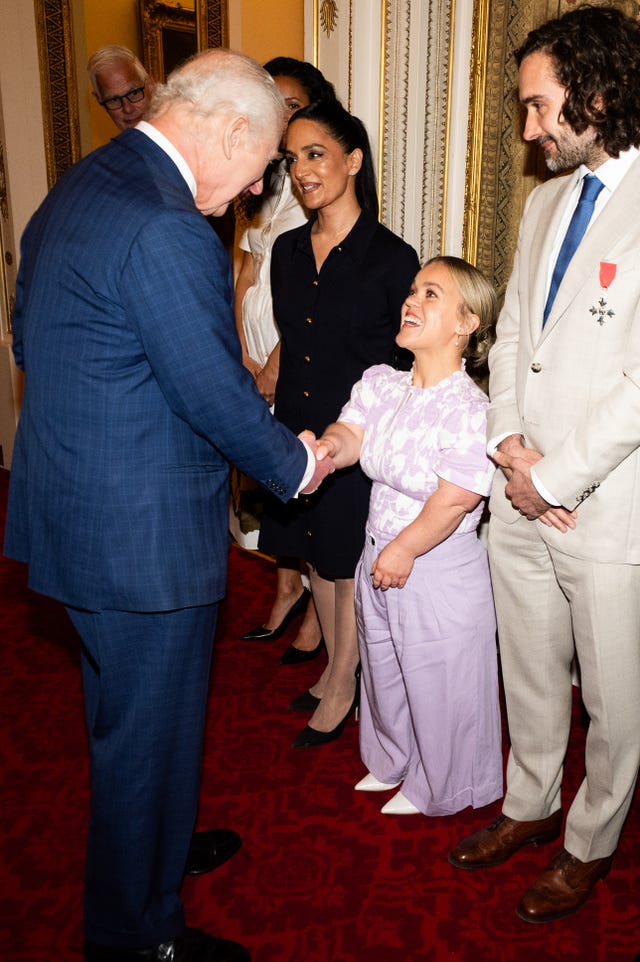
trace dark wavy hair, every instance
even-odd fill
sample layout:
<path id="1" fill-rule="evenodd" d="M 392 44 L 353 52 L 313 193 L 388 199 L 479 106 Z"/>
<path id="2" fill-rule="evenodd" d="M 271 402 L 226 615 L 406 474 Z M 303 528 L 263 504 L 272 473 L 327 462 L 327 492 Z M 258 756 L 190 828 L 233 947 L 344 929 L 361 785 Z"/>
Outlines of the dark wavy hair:
<path id="1" fill-rule="evenodd" d="M 307 61 L 301 61 L 294 58 L 281 56 L 272 59 L 263 65 L 265 70 L 274 78 L 281 77 L 289 77 L 295 80 L 304 88 L 311 103 L 322 100 L 339 102 L 334 87 L 323 75 L 320 70 Z M 277 162 L 266 167 L 263 178 L 263 192 L 259 195 L 254 195 L 248 192 L 240 196 L 235 202 L 234 211 L 237 222 L 242 226 L 250 223 L 272 191 L 271 181 Z"/>
<path id="2" fill-rule="evenodd" d="M 369 138 L 365 127 L 360 119 L 352 115 L 337 101 L 321 101 L 302 108 L 294 114 L 289 123 L 289 128 L 301 119 L 316 123 L 325 129 L 329 135 L 341 145 L 346 154 L 360 148 L 363 157 L 360 171 L 356 175 L 356 196 L 361 208 L 373 214 L 377 220 L 379 211 L 377 192 L 377 187 Z"/>
<path id="3" fill-rule="evenodd" d="M 621 150 L 640 145 L 640 24 L 613 7 L 599 7 L 584 5 L 542 25 L 529 33 L 524 43 L 515 53 L 518 67 L 529 54 L 542 51 L 553 59 L 556 80 L 567 90 L 562 115 L 577 135 L 581 134 L 591 125 L 597 132 L 597 140 L 609 156 L 617 157 Z"/>

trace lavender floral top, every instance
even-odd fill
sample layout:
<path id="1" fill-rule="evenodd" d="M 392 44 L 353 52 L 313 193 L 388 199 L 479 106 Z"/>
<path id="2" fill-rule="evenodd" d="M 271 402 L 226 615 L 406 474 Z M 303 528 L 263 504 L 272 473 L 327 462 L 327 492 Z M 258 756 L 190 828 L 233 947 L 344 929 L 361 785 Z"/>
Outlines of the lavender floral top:
<path id="1" fill-rule="evenodd" d="M 394 537 L 418 516 L 426 500 L 436 491 L 439 477 L 484 497 L 489 494 L 495 467 L 486 454 L 486 409 L 489 399 L 462 369 L 429 388 L 413 387 L 411 372 L 397 371 L 386 365 L 377 365 L 365 370 L 361 380 L 354 385 L 349 402 L 343 407 L 339 419 L 363 428 L 364 436 L 360 459 L 361 468 L 373 481 L 369 511 L 369 523 L 380 533 Z M 465 516 L 454 534 L 475 531 L 484 507 L 482 502 L 475 510 Z"/>

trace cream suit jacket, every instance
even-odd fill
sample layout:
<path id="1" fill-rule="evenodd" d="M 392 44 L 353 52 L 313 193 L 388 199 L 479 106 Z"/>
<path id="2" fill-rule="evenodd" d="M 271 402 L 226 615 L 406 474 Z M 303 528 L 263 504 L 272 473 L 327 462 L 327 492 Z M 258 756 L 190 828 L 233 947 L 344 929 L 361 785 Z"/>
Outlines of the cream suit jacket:
<path id="1" fill-rule="evenodd" d="M 531 193 L 522 219 L 514 266 L 497 326 L 497 340 L 490 354 L 490 404 L 488 416 L 488 437 L 521 432 L 527 445 L 544 454 L 535 469 L 539 480 L 568 509 L 577 508 L 577 529 L 563 534 L 536 521 L 542 539 L 573 557 L 616 563 L 640 563 L 640 163 L 638 157 L 587 233 L 566 270 L 544 331 L 542 325 L 550 255 L 570 193 L 579 177 L 578 172 L 546 182 Z M 490 503 L 491 512 L 506 523 L 521 517 L 504 495 L 505 477 L 498 471 Z M 615 277 L 606 291 L 600 284 L 600 262 L 615 264 Z"/>

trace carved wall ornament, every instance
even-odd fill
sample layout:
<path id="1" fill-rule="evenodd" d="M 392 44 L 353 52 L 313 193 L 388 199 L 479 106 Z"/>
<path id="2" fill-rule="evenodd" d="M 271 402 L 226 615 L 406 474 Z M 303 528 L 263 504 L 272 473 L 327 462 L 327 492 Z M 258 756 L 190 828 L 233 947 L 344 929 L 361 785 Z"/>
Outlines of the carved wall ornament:
<path id="1" fill-rule="evenodd" d="M 335 0 L 323 0 L 320 10 L 320 20 L 322 28 L 329 38 L 336 28 L 338 19 L 338 8 Z"/>
<path id="2" fill-rule="evenodd" d="M 0 216 L 3 221 L 7 221 L 9 216 L 7 186 L 4 159 L 4 145 L 0 141 Z"/>

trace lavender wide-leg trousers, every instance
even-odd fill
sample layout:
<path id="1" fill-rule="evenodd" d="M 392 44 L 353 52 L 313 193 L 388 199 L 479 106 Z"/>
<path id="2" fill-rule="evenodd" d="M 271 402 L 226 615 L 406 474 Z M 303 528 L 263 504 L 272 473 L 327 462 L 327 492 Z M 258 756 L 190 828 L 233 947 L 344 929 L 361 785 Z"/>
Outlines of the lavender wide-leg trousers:
<path id="1" fill-rule="evenodd" d="M 425 815 L 449 815 L 469 806 L 482 807 L 501 797 L 503 789 L 495 616 L 486 551 L 474 533 L 455 535 L 416 560 L 405 588 L 373 589 L 371 574 L 372 563 L 389 540 L 368 526 L 363 553 L 356 574 L 356 604 L 362 675 L 361 687 L 360 744 L 362 758 L 368 770 L 384 783 L 402 782 L 402 793 Z"/>

